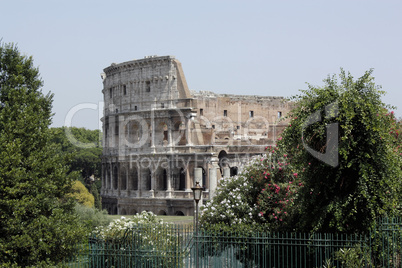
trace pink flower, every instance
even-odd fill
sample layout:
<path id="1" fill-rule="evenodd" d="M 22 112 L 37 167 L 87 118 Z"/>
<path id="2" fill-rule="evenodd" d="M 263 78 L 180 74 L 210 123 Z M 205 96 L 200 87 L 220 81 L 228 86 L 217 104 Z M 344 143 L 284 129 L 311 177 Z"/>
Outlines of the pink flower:
<path id="1" fill-rule="evenodd" d="M 293 174 L 296 178 L 298 175 L 298 173 L 293 173 Z M 290 183 L 291 183 L 291 182 L 290 181 Z"/>

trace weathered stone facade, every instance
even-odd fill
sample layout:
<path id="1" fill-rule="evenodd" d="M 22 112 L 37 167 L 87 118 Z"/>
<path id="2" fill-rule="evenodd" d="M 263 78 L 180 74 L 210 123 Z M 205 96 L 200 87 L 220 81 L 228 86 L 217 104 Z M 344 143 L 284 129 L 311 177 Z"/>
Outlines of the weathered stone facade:
<path id="1" fill-rule="evenodd" d="M 103 90 L 105 105 L 103 124 L 104 145 L 102 165 L 102 188 L 101 192 L 103 207 L 113 214 L 133 214 L 146 210 L 161 215 L 194 215 L 194 203 L 191 188 L 197 178 L 204 188 L 203 199 L 208 199 L 215 189 L 218 177 L 236 175 L 238 166 L 248 161 L 251 156 L 262 153 L 267 145 L 272 145 L 287 123 L 278 120 L 288 112 L 290 104 L 280 97 L 271 97 L 219 94 L 206 91 L 190 92 L 180 62 L 171 56 L 151 57 L 112 65 L 104 69 L 102 76 L 104 86 Z"/>

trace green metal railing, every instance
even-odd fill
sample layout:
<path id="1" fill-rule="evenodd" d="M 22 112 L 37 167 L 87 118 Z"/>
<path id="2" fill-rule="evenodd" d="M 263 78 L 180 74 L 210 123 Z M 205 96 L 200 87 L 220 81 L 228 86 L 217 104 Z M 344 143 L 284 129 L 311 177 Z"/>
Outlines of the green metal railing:
<path id="1" fill-rule="evenodd" d="M 147 267 L 186 268 L 195 267 L 195 255 L 198 247 L 199 267 L 225 267 L 232 268 L 255 267 L 293 267 L 297 268 L 324 267 L 402 267 L 401 255 L 402 251 L 402 223 L 400 219 L 382 219 L 369 235 L 328 234 L 284 233 L 256 233 L 251 236 L 233 232 L 215 232 L 200 230 L 197 237 L 194 236 L 193 227 L 187 226 L 173 225 L 167 228 L 158 228 L 154 226 L 143 226 L 132 228 L 119 238 L 106 240 L 100 237 L 92 236 L 87 244 L 77 247 L 77 254 L 64 265 L 71 267 Z"/>

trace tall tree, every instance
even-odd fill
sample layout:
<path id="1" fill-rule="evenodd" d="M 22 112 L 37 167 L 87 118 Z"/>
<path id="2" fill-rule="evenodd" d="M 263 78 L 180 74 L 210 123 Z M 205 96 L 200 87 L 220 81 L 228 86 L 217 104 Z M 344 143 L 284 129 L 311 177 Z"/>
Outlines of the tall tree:
<path id="1" fill-rule="evenodd" d="M 68 169 L 66 156 L 57 153 L 56 147 L 51 144 L 49 128 L 51 122 L 52 94 L 44 95 L 41 90 L 43 83 L 39 76 L 39 70 L 34 67 L 32 57 L 28 57 L 21 54 L 16 46 L 12 44 L 0 44 L 0 215 L 0 263 L 16 264 L 21 266 L 34 265 L 43 262 L 50 263 L 59 260 L 71 251 L 74 245 L 82 235 L 80 226 L 74 213 L 74 202 L 65 196 L 70 191 L 72 182 L 65 176 Z"/>
<path id="2" fill-rule="evenodd" d="M 95 207 L 101 210 L 101 201 L 100 194 L 101 182 L 99 178 L 101 174 L 101 161 L 102 149 L 100 137 L 102 133 L 98 130 L 90 130 L 83 128 L 69 127 L 71 128 L 63 127 L 58 128 L 51 128 L 52 140 L 60 149 L 61 152 L 72 156 L 72 160 L 70 164 L 70 177 L 76 177 L 78 171 L 81 178 L 78 179 L 83 182 L 90 192 L 95 198 Z M 73 142 L 77 141 L 82 144 L 87 146 L 78 146 Z M 72 136 L 74 140 L 69 139 L 68 136 Z M 93 177 L 95 181 L 92 180 Z"/>
<path id="3" fill-rule="evenodd" d="M 375 85 L 371 70 L 366 72 L 362 77 L 355 79 L 349 74 L 342 70 L 339 76 L 340 83 L 335 75 L 327 78 L 323 87 L 311 86 L 293 99 L 297 102 L 296 108 L 288 115 L 293 119 L 282 135 L 282 140 L 278 143 L 287 153 L 292 163 L 302 175 L 303 187 L 297 201 L 300 207 L 300 229 L 307 231 L 341 231 L 346 232 L 367 231 L 375 222 L 377 218 L 398 215 L 401 190 L 401 158 L 398 152 L 396 139 L 399 135 L 392 135 L 395 130 L 395 119 L 388 106 L 381 101 L 381 97 L 385 92 L 381 91 L 379 86 Z"/>

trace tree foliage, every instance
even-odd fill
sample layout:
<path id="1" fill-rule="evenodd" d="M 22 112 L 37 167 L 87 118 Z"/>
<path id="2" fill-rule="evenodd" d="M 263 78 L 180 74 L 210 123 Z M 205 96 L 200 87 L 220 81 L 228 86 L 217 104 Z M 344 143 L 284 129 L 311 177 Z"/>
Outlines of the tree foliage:
<path id="1" fill-rule="evenodd" d="M 80 227 L 74 212 L 74 203 L 65 196 L 71 188 L 71 182 L 66 175 L 68 167 L 66 157 L 57 153 L 57 148 L 50 143 L 51 136 L 48 128 L 51 122 L 52 94 L 44 95 L 40 89 L 43 84 L 39 76 L 38 68 L 33 67 L 33 58 L 21 55 L 17 47 L 12 44 L 0 44 L 0 51 L 0 263 L 25 266 L 43 262 L 52 262 L 58 260 L 70 252 L 76 242 L 80 240 Z"/>
<path id="2" fill-rule="evenodd" d="M 203 210 L 201 221 L 205 228 L 219 228 L 234 225 L 236 229 L 240 229 L 237 223 L 247 221 L 246 225 L 261 226 L 266 230 L 333 232 L 363 233 L 370 229 L 380 217 L 400 216 L 400 205 L 402 168 L 401 135 L 401 122 L 395 119 L 393 112 L 389 112 L 390 107 L 381 102 L 381 97 L 384 93 L 374 82 L 371 70 L 356 80 L 341 69 L 338 82 L 336 75 L 326 78 L 324 87 L 309 86 L 307 90 L 302 90 L 300 95 L 293 97 L 295 107 L 287 116 L 289 124 L 278 140 L 278 144 L 259 160 L 251 162 L 237 177 L 221 180 L 216 197 L 209 201 Z"/>
<path id="3" fill-rule="evenodd" d="M 98 179 L 101 175 L 101 161 L 102 149 L 100 136 L 101 132 L 98 130 L 90 130 L 83 128 L 69 127 L 71 128 L 63 127 L 58 128 L 51 128 L 52 141 L 59 149 L 63 154 L 71 155 L 72 159 L 70 165 L 69 176 L 74 178 L 80 180 L 95 198 L 95 207 L 101 210 L 101 199 L 100 195 L 101 181 Z M 79 174 L 78 178 L 76 172 L 80 173 Z M 95 182 L 90 178 L 94 178 Z"/>
<path id="4" fill-rule="evenodd" d="M 82 183 L 83 182 L 78 181 L 74 181 L 73 185 L 72 186 L 72 191 L 68 195 L 75 199 L 77 202 L 85 206 L 90 208 L 94 207 L 94 197 Z"/>
<path id="5" fill-rule="evenodd" d="M 356 80 L 349 74 L 342 70 L 339 76 L 340 81 L 334 76 L 326 78 L 324 87 L 309 86 L 309 88 L 293 99 L 298 105 L 289 115 L 291 122 L 282 135 L 282 139 L 279 143 L 279 147 L 287 152 L 296 169 L 305 171 L 302 178 L 304 186 L 299 197 L 300 229 L 307 231 L 313 230 L 320 231 L 364 232 L 368 230 L 375 222 L 378 217 L 388 217 L 398 215 L 401 189 L 401 159 L 395 149 L 395 137 L 391 133 L 395 120 L 392 113 L 388 111 L 389 107 L 381 101 L 381 97 L 384 93 L 379 87 L 375 85 L 371 70 L 366 72 L 363 76 Z"/>
<path id="6" fill-rule="evenodd" d="M 71 165 L 71 171 L 79 171 L 84 179 L 88 178 L 92 175 L 99 178 L 101 175 L 101 160 L 102 148 L 100 136 L 101 134 L 99 130 L 89 130 L 84 128 L 70 127 L 71 128 L 63 127 L 58 128 L 51 128 L 52 137 L 52 141 L 59 146 L 61 151 L 67 153 L 72 153 L 73 155 Z M 77 142 L 81 144 L 73 143 Z"/>

